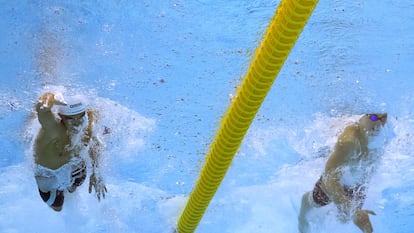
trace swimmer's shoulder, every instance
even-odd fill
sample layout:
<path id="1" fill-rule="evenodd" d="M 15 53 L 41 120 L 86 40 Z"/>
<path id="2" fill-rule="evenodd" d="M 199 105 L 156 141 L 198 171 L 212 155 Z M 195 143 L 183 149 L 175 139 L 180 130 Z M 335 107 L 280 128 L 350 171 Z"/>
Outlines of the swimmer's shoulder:
<path id="1" fill-rule="evenodd" d="M 334 150 L 328 159 L 326 165 L 325 170 L 328 171 L 333 170 L 348 163 L 350 157 L 354 154 L 356 147 L 356 143 L 359 129 L 357 125 L 353 124 L 346 127 L 342 133 L 338 138 L 337 142 L 335 146 Z"/>
<path id="2" fill-rule="evenodd" d="M 359 136 L 359 128 L 358 124 L 354 124 L 347 126 L 344 130 L 339 136 L 338 139 L 338 143 L 346 143 L 348 142 L 353 143 Z"/>

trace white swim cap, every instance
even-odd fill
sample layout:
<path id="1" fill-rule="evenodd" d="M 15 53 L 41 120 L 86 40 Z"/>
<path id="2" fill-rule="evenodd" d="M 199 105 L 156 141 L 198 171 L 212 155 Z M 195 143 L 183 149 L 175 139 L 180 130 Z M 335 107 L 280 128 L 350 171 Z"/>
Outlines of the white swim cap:
<path id="1" fill-rule="evenodd" d="M 72 96 L 65 98 L 66 105 L 60 105 L 58 108 L 58 113 L 63 115 L 68 116 L 80 114 L 80 113 L 85 112 L 86 108 L 86 104 L 84 100 L 84 99 L 79 96 Z"/>

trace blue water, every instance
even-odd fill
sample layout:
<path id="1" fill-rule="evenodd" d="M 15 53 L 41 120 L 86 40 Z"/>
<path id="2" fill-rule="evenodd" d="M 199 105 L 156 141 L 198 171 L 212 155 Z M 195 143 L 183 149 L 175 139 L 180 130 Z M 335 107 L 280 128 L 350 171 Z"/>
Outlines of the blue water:
<path id="1" fill-rule="evenodd" d="M 142 0 L 138 1 L 2 1 L 0 27 L 1 84 L 0 89 L 0 232 L 116 232 L 167 233 L 172 231 L 193 187 L 223 116 L 276 9 L 279 1 L 216 0 L 178 1 Z M 413 228 L 414 200 L 411 193 L 414 189 L 413 129 L 414 87 L 412 67 L 414 55 L 414 4 L 410 1 L 369 1 L 320 1 L 262 106 L 221 186 L 197 229 L 201 233 L 226 232 L 297 232 L 297 215 L 302 193 L 311 189 L 321 171 L 338 133 L 347 120 L 363 113 L 378 111 L 388 113 L 390 142 L 384 147 L 385 153 L 372 180 L 365 206 L 378 214 L 372 217 L 375 233 L 411 233 Z M 40 200 L 33 175 L 31 147 L 39 125 L 32 114 L 34 101 L 45 91 L 84 94 L 93 106 L 102 112 L 101 126 L 111 128 L 111 134 L 102 137 L 105 144 L 103 167 L 108 190 L 108 197 L 99 203 L 93 195 L 88 194 L 86 185 L 67 197 L 63 212 L 55 213 Z M 334 207 L 327 207 L 317 214 L 314 232 L 359 232 L 352 224 L 341 224 L 333 217 Z"/>

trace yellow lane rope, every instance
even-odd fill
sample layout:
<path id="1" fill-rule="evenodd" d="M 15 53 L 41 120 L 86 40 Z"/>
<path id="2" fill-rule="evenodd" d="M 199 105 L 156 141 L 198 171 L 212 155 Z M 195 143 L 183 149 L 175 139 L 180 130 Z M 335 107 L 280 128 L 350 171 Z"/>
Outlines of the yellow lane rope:
<path id="1" fill-rule="evenodd" d="M 222 120 L 219 130 L 207 156 L 206 162 L 202 170 L 198 181 L 179 220 L 177 229 L 179 233 L 190 233 L 194 232 L 208 206 L 224 177 L 231 163 L 233 158 L 240 146 L 244 137 L 254 118 L 296 41 L 313 11 L 318 1 L 316 0 L 282 0 L 269 27 L 261 44 L 256 50 L 255 56 L 243 81 L 241 87 L 237 90 L 237 94 Z"/>

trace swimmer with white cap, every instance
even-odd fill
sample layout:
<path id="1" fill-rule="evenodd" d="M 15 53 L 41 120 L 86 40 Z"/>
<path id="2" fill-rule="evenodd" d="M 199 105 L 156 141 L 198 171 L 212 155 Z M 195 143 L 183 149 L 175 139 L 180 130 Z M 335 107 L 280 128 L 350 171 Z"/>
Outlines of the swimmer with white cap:
<path id="1" fill-rule="evenodd" d="M 66 191 L 73 192 L 83 183 L 87 175 L 87 162 L 81 153 L 86 150 L 89 155 L 92 171 L 89 184 L 89 193 L 94 188 L 98 199 L 105 198 L 106 188 L 99 170 L 99 164 L 101 145 L 93 127 L 97 120 L 97 112 L 87 108 L 86 101 L 80 96 L 69 96 L 63 99 L 60 95 L 56 95 L 52 93 L 45 93 L 39 99 L 36 105 L 36 109 L 41 128 L 36 138 L 34 147 L 35 167 L 35 176 L 41 198 L 53 209 L 57 211 L 61 211 L 64 203 L 64 194 Z M 57 116 L 52 110 L 53 105 L 57 107 Z"/>

